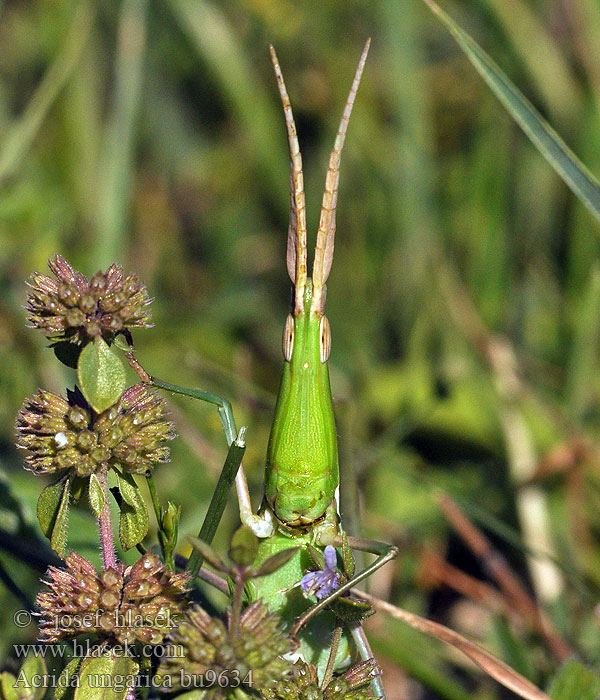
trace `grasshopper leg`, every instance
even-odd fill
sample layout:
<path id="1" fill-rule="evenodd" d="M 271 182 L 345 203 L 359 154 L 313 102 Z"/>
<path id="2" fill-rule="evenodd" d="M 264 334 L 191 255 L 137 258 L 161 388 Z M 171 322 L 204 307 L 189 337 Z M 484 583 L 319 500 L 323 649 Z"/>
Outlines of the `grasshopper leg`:
<path id="1" fill-rule="evenodd" d="M 320 600 L 297 619 L 290 632 L 294 637 L 302 627 L 331 602 L 348 591 L 360 582 L 367 578 L 384 565 L 398 555 L 399 549 L 394 545 L 356 537 L 347 537 L 350 548 L 378 555 L 376 560 L 367 566 L 330 594 Z M 332 544 L 340 547 L 344 544 L 342 537 L 338 535 Z"/>
<path id="2" fill-rule="evenodd" d="M 374 656 L 363 627 L 361 623 L 358 622 L 349 626 L 352 637 L 360 656 L 361 660 L 366 661 Z M 375 697 L 381 700 L 386 700 L 385 692 L 380 675 L 376 675 L 371 682 L 371 686 Z"/>
<path id="3" fill-rule="evenodd" d="M 216 406 L 229 448 L 238 438 L 238 432 L 236 426 L 231 404 L 228 400 L 210 392 L 178 386 L 152 376 L 143 368 L 135 357 L 132 344 L 130 340 L 130 350 L 127 354 L 129 363 L 144 383 L 154 387 L 206 402 Z M 243 464 L 241 462 L 235 478 L 235 483 L 241 522 L 248 525 L 257 537 L 263 538 L 271 536 L 275 530 L 271 519 L 268 515 L 264 517 L 253 513 L 248 485 Z"/>

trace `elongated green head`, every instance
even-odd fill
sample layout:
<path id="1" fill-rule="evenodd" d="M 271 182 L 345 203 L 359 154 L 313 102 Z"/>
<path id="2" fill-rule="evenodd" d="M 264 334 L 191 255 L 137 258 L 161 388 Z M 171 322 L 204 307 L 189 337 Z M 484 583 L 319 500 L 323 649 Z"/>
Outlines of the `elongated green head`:
<path id="1" fill-rule="evenodd" d="M 285 361 L 267 453 L 265 496 L 276 516 L 287 525 L 294 526 L 308 525 L 320 519 L 333 500 L 339 480 L 336 430 L 331 395 L 327 362 L 330 346 L 329 324 L 325 315 L 311 312 L 312 282 L 307 278 L 304 298 L 306 310 L 288 316 L 284 329 L 283 346 Z"/>
<path id="2" fill-rule="evenodd" d="M 312 279 L 307 276 L 307 238 L 302 163 L 292 110 L 276 55 L 271 46 L 271 52 L 285 115 L 291 162 L 291 206 L 287 253 L 287 268 L 294 287 L 293 311 L 286 319 L 283 336 L 284 366 L 267 453 L 265 488 L 265 498 L 279 520 L 291 527 L 307 526 L 323 518 L 327 509 L 333 503 L 339 478 L 337 439 L 327 363 L 331 347 L 330 327 L 325 313 L 326 285 L 333 258 L 335 231 L 335 221 L 341 153 L 350 116 L 369 46 L 367 42 L 357 69 L 338 130 L 328 165 L 316 243 Z"/>

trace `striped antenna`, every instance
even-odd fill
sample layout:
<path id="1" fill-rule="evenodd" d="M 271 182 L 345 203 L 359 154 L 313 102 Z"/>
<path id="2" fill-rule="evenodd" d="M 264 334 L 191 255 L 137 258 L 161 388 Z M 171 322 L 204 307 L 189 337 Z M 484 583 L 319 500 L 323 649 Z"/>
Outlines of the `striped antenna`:
<path id="1" fill-rule="evenodd" d="M 336 210 L 339 180 L 339 170 L 342 150 L 350 117 L 371 42 L 370 37 L 366 43 L 361 56 L 345 106 L 329 161 L 322 202 L 312 275 L 313 295 L 312 299 L 311 310 L 315 312 L 323 313 L 325 304 L 324 289 L 332 264 L 336 224 Z"/>
<path id="2" fill-rule="evenodd" d="M 307 276 L 307 238 L 305 200 L 303 178 L 302 163 L 296 127 L 290 102 L 279 63 L 273 46 L 271 44 L 270 52 L 284 111 L 288 139 L 290 159 L 290 221 L 288 231 L 287 256 L 287 271 L 295 287 L 294 310 L 295 315 L 302 313 L 304 306 L 304 294 Z"/>

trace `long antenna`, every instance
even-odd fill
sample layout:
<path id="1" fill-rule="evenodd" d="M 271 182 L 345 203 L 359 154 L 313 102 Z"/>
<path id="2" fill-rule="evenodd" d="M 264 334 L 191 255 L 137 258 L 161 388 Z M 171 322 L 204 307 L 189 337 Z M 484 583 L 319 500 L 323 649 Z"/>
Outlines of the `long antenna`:
<path id="1" fill-rule="evenodd" d="M 316 243 L 312 277 L 313 293 L 311 310 L 316 312 L 323 313 L 324 307 L 324 287 L 330 272 L 333 257 L 336 222 L 336 210 L 339 181 L 339 170 L 342 150 L 350 117 L 362 74 L 371 42 L 370 37 L 366 43 L 361 56 L 345 106 L 329 161 L 326 177 Z"/>
<path id="2" fill-rule="evenodd" d="M 307 276 L 307 241 L 306 218 L 302 162 L 296 127 L 290 101 L 276 53 L 272 44 L 270 50 L 273 65 L 283 106 L 288 139 L 290 160 L 290 221 L 288 231 L 287 256 L 287 267 L 288 273 L 295 287 L 294 310 L 295 315 L 302 313 L 304 306 L 304 294 Z"/>

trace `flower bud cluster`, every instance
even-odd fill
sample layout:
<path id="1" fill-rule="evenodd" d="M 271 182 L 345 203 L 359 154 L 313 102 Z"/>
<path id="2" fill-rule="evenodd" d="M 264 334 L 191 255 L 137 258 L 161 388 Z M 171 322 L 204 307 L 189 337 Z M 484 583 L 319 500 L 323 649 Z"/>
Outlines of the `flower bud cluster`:
<path id="1" fill-rule="evenodd" d="M 262 697 L 266 700 L 367 700 L 372 697 L 368 689 L 368 683 L 381 672 L 374 659 L 368 659 L 353 666 L 341 676 L 335 676 L 323 689 L 319 686 L 316 668 L 311 664 L 307 664 L 301 660 L 297 661 L 292 667 L 292 672 L 288 678 L 283 678 L 280 682 L 261 692 Z"/>
<path id="2" fill-rule="evenodd" d="M 181 656 L 166 656 L 162 661 L 158 671 L 159 680 L 164 683 L 167 676 L 171 680 L 167 687 L 178 688 L 182 673 L 201 677 L 209 670 L 219 676 L 227 672 L 242 680 L 251 678 L 251 686 L 257 692 L 281 680 L 289 672 L 290 664 L 281 656 L 293 650 L 292 640 L 284 633 L 280 617 L 270 611 L 262 601 L 256 601 L 248 606 L 241 615 L 238 634 L 232 633 L 221 619 L 209 616 L 200 606 L 195 606 L 185 617 L 177 629 L 169 638 L 173 647 L 184 650 Z M 217 692 L 223 689 L 216 688 Z"/>
<path id="3" fill-rule="evenodd" d="M 47 335 L 82 342 L 86 342 L 98 336 L 109 338 L 125 328 L 148 327 L 150 318 L 147 307 L 151 302 L 145 285 L 139 281 L 135 275 L 125 275 L 122 269 L 113 263 L 105 273 L 98 271 L 89 281 L 80 273 L 75 271 L 62 256 L 58 255 L 49 262 L 49 267 L 55 278 L 39 273 L 32 274 L 29 283 L 30 290 L 25 308 L 28 313 L 28 321 L 32 327 L 39 328 Z"/>
<path id="4" fill-rule="evenodd" d="M 40 610 L 40 639 L 45 642 L 55 642 L 73 637 L 82 633 L 94 633 L 122 644 L 132 644 L 136 641 L 153 645 L 158 645 L 177 623 L 186 604 L 185 595 L 188 589 L 188 573 L 175 574 L 167 571 L 157 555 L 145 554 L 130 568 L 120 563 L 114 568 L 109 568 L 98 573 L 91 563 L 72 551 L 66 560 L 66 569 L 50 567 L 48 571 L 49 579 L 46 583 L 50 589 L 38 594 L 36 603 Z"/>
<path id="5" fill-rule="evenodd" d="M 54 473 L 70 469 L 82 477 L 88 477 L 103 464 L 118 465 L 128 473 L 146 474 L 156 463 L 168 461 L 169 451 L 164 442 L 175 437 L 173 424 L 165 419 L 166 405 L 163 400 L 148 392 L 143 384 L 137 384 L 126 390 L 117 403 L 98 415 L 88 406 L 80 395 L 71 394 L 69 401 L 48 391 L 41 390 L 25 401 L 17 420 L 17 446 L 29 452 L 25 460 L 26 468 L 38 474 Z"/>

